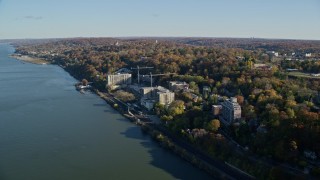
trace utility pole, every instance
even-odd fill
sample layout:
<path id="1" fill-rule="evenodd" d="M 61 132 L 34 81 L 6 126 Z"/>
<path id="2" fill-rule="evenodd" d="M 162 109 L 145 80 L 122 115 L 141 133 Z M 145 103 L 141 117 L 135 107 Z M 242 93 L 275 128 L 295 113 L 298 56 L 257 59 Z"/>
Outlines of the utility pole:
<path id="1" fill-rule="evenodd" d="M 152 77 L 157 76 L 162 76 L 175 74 L 177 73 L 173 73 L 159 74 L 152 74 L 150 71 L 150 75 L 141 75 L 144 77 L 150 77 L 151 83 L 150 84 L 152 88 L 153 86 L 152 87 L 153 83 L 152 85 L 153 81 Z"/>
<path id="2" fill-rule="evenodd" d="M 140 84 L 140 69 L 152 69 L 155 67 L 141 67 L 137 66 L 137 68 L 130 68 L 133 70 L 138 70 L 138 84 Z"/>

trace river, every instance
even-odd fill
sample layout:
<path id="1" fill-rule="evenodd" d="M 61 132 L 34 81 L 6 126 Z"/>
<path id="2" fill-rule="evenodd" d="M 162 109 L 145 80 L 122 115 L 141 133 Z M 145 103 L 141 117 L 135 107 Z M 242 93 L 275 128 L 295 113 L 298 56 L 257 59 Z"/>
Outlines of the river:
<path id="1" fill-rule="evenodd" d="M 25 63 L 11 58 L 7 56 L 15 49 L 7 44 L 0 44 L 0 180 L 71 180 L 136 179 L 162 179 L 211 179 L 207 174 L 191 165 L 170 152 L 162 148 L 147 135 L 143 134 L 139 128 L 120 115 L 96 95 L 91 93 L 82 94 L 76 91 L 73 85 L 77 81 L 57 65 L 40 65 Z"/>

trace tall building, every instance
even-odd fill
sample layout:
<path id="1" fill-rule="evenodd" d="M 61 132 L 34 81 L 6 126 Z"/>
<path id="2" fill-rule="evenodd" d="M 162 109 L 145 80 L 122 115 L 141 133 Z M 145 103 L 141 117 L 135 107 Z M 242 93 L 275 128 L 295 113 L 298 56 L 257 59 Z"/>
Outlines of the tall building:
<path id="1" fill-rule="evenodd" d="M 111 86 L 116 85 L 125 85 L 123 84 L 127 85 L 131 84 L 132 80 L 131 74 L 126 73 L 124 74 L 119 74 L 107 75 L 107 85 Z"/>
<path id="2" fill-rule="evenodd" d="M 241 107 L 237 102 L 237 98 L 233 97 L 227 100 L 222 103 L 221 102 L 222 108 L 222 121 L 227 124 L 231 124 L 232 123 L 236 120 L 241 118 Z"/>

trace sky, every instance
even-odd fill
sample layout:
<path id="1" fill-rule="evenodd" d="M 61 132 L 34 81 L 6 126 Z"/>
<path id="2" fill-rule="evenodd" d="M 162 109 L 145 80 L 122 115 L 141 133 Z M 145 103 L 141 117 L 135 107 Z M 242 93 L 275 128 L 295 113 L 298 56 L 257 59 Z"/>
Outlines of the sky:
<path id="1" fill-rule="evenodd" d="M 237 37 L 244 38 L 253 37 L 260 38 L 295 39 L 313 39 L 320 40 L 320 0 L 0 0 L 0 39 L 41 38 L 89 37 L 126 37 L 139 36 L 162 37 Z"/>

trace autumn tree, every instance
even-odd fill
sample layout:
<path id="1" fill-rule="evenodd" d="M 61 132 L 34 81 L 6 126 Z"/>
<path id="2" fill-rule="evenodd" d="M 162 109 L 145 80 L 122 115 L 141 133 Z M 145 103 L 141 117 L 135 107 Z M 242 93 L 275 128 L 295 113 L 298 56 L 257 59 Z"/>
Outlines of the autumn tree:
<path id="1" fill-rule="evenodd" d="M 82 81 L 81 81 L 83 86 L 87 86 L 88 85 L 88 81 L 86 79 L 82 79 Z"/>
<path id="2" fill-rule="evenodd" d="M 175 100 L 175 101 L 171 103 L 168 109 L 169 115 L 174 116 L 176 116 L 184 113 L 185 105 L 184 107 L 184 102 L 180 100 Z"/>
<path id="3" fill-rule="evenodd" d="M 212 120 L 207 124 L 207 128 L 209 131 L 216 132 L 220 127 L 220 121 L 218 119 L 214 119 Z"/>

